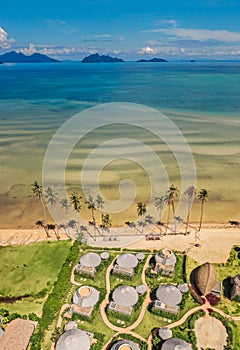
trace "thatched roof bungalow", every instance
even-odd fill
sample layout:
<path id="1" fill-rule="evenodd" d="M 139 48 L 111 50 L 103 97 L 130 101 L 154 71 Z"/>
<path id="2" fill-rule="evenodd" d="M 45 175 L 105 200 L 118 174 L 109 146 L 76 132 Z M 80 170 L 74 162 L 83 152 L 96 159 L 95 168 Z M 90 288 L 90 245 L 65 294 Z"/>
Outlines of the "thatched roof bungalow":
<path id="1" fill-rule="evenodd" d="M 138 265 L 139 261 L 135 255 L 134 254 L 127 253 L 120 255 L 117 259 L 116 264 L 115 264 L 113 269 L 113 273 L 126 275 L 131 277 L 134 273 L 134 268 Z"/>
<path id="2" fill-rule="evenodd" d="M 134 342 L 129 340 L 123 340 L 125 339 L 121 340 L 120 340 L 113 345 L 110 349 L 113 350 L 140 350 L 139 346 L 135 343 Z"/>
<path id="3" fill-rule="evenodd" d="M 72 312 L 75 313 L 79 314 L 84 316 L 91 317 L 93 310 L 99 299 L 99 291 L 94 288 L 90 286 L 82 286 L 74 293 L 73 300 L 73 304 L 71 308 Z"/>
<path id="4" fill-rule="evenodd" d="M 215 286 L 217 282 L 216 278 L 216 274 L 213 266 L 208 262 L 207 262 L 200 266 L 199 266 L 193 270 L 192 275 L 192 281 L 194 285 L 194 286 L 199 294 L 205 296 L 210 293 Z"/>
<path id="5" fill-rule="evenodd" d="M 166 340 L 163 345 L 162 344 L 161 350 L 192 350 L 191 346 L 183 340 L 178 338 L 172 338 L 167 340 Z"/>
<path id="6" fill-rule="evenodd" d="M 56 350 L 80 350 L 78 349 L 85 350 L 90 350 L 91 344 L 90 338 L 85 331 L 83 331 L 79 329 L 72 329 L 70 330 L 65 332 L 61 335 L 56 344 Z"/>
<path id="7" fill-rule="evenodd" d="M 81 274 L 89 275 L 93 277 L 94 277 L 96 272 L 96 268 L 101 264 L 101 257 L 96 253 L 91 252 L 84 254 L 80 259 L 80 261 L 75 268 L 75 271 Z"/>
<path id="8" fill-rule="evenodd" d="M 109 309 L 113 311 L 128 315 L 130 316 L 132 313 L 133 307 L 138 301 L 139 296 L 136 290 L 136 289 L 131 286 L 125 285 L 123 285 L 116 288 L 113 293 L 112 296 L 113 301 L 111 301 L 109 305 Z"/>
<path id="9" fill-rule="evenodd" d="M 163 249 L 155 255 L 155 271 L 158 272 L 159 272 L 164 275 L 168 275 L 172 276 L 174 272 L 176 261 L 176 257 L 172 251 L 172 250 L 171 250 L 167 248 Z"/>
<path id="10" fill-rule="evenodd" d="M 160 328 L 158 332 L 159 336 L 162 340 L 166 340 L 172 338 L 172 330 L 169 328 L 165 326 L 165 327 Z"/>
<path id="11" fill-rule="evenodd" d="M 3 350 L 26 350 L 28 347 L 31 335 L 32 335 L 35 329 L 35 325 L 34 322 L 17 318 L 9 323 L 7 326 L 6 330 L 2 336 L 0 340 L 0 349 Z"/>

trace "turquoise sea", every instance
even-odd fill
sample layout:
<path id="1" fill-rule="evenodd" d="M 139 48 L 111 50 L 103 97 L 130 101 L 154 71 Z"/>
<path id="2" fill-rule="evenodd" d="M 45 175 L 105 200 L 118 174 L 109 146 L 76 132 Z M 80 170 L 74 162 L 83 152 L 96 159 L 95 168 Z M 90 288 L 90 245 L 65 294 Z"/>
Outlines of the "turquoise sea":
<path id="1" fill-rule="evenodd" d="M 35 179 L 40 179 L 43 156 L 51 138 L 63 122 L 82 110 L 102 103 L 115 102 L 128 102 L 139 103 L 159 110 L 171 119 L 180 129 L 190 145 L 197 166 L 198 186 L 210 189 L 213 205 L 208 207 L 210 220 L 221 220 L 222 216 L 226 217 L 239 215 L 239 199 L 237 194 L 240 189 L 239 173 L 240 163 L 240 62 L 199 62 L 135 63 L 83 64 L 79 62 L 62 62 L 55 64 L 8 64 L 0 65 L 0 146 L 1 156 L 0 193 L 6 200 L 10 200 L 12 187 L 17 184 L 29 184 Z M 166 162 L 170 178 L 177 183 L 178 179 L 174 177 L 174 170 L 171 166 L 169 158 Z M 69 169 L 69 182 L 74 181 L 74 157 Z M 113 164 L 106 181 L 116 178 Z M 218 213 L 215 213 L 215 204 L 218 204 Z"/>

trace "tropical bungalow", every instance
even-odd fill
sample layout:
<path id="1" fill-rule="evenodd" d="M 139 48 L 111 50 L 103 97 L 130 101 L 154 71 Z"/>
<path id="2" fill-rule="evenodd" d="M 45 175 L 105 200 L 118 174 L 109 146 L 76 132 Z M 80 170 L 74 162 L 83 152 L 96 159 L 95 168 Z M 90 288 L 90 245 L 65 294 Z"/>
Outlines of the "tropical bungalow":
<path id="1" fill-rule="evenodd" d="M 138 265 L 139 261 L 137 257 L 135 255 L 131 254 L 121 254 L 117 259 L 116 263 L 113 268 L 113 273 L 115 274 L 119 274 L 131 277 L 134 275 L 134 270 L 137 265 Z"/>
<path id="2" fill-rule="evenodd" d="M 153 307 L 158 310 L 160 310 L 171 313 L 177 315 L 179 311 L 179 306 L 177 306 L 181 303 L 182 299 L 182 294 L 179 289 L 175 286 L 171 284 L 162 284 L 164 285 L 160 285 L 156 292 L 156 299 L 153 303 Z"/>
<path id="3" fill-rule="evenodd" d="M 28 320 L 25 320 L 18 318 L 9 323 L 7 326 L 6 330 L 0 339 L 0 349 L 3 350 L 27 350 L 29 345 L 30 339 L 35 329 L 36 323 Z"/>
<path id="4" fill-rule="evenodd" d="M 94 277 L 96 273 L 96 269 L 101 263 L 101 257 L 96 253 L 89 252 L 89 253 L 84 254 L 80 259 L 79 265 L 78 263 L 75 268 L 75 272 L 81 274 L 88 275 L 92 277 Z"/>
<path id="5" fill-rule="evenodd" d="M 99 291 L 98 291 L 94 288 L 90 286 L 81 286 L 74 294 L 73 299 L 73 303 L 70 308 L 68 312 L 68 314 L 72 315 L 73 313 L 90 318 L 92 315 L 94 308 L 97 303 L 99 299 Z"/>
<path id="6" fill-rule="evenodd" d="M 107 252 L 105 251 L 101 253 L 100 256 L 103 261 L 107 261 L 108 260 L 110 256 L 109 252 Z"/>
<path id="7" fill-rule="evenodd" d="M 122 340 L 117 341 L 115 344 L 114 343 L 110 349 L 111 350 L 140 350 L 139 346 L 135 343 L 133 341 L 127 340 L 122 339 Z"/>
<path id="8" fill-rule="evenodd" d="M 108 308 L 109 310 L 129 316 L 131 316 L 133 310 L 133 306 L 137 304 L 139 297 L 137 292 L 135 288 L 131 286 L 125 285 L 121 285 L 114 290 L 112 294 L 112 300 L 109 305 Z"/>
<path id="9" fill-rule="evenodd" d="M 208 262 L 207 262 L 199 266 L 193 270 L 191 276 L 191 280 L 196 292 L 201 296 L 205 296 L 209 294 L 214 294 L 214 295 L 219 297 L 222 291 L 222 283 L 218 281 L 217 281 L 214 267 Z"/>
<path id="10" fill-rule="evenodd" d="M 86 332 L 79 329 L 70 329 L 62 334 L 58 340 L 55 349 L 58 350 L 80 350 L 78 349 L 85 350 L 90 350 L 91 344 L 91 340 L 89 336 Z"/>
<path id="11" fill-rule="evenodd" d="M 139 284 L 141 285 L 137 285 L 135 289 L 136 289 L 137 293 L 140 295 L 144 295 L 146 293 L 147 289 L 147 287 L 143 284 Z"/>
<path id="12" fill-rule="evenodd" d="M 183 340 L 179 338 L 173 338 L 166 340 L 163 344 L 160 350 L 192 350 L 192 348 L 188 343 Z"/>
<path id="13" fill-rule="evenodd" d="M 165 326 L 163 327 L 158 330 L 158 334 L 159 336 L 162 340 L 166 340 L 172 338 L 172 330 L 169 328 Z"/>
<path id="14" fill-rule="evenodd" d="M 236 275 L 235 277 L 231 277 L 231 286 L 232 284 L 230 299 L 233 300 L 240 301 L 240 274 Z"/>
<path id="15" fill-rule="evenodd" d="M 155 266 L 154 268 L 155 272 L 160 273 L 163 275 L 172 276 L 173 276 L 176 262 L 176 257 L 172 251 L 172 250 L 171 250 L 167 248 L 163 249 L 155 255 Z"/>

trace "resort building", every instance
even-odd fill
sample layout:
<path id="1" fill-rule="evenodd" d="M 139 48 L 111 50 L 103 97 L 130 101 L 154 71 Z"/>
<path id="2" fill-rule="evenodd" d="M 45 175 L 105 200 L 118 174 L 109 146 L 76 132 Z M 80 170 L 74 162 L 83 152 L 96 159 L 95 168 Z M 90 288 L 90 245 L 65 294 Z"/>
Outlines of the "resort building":
<path id="1" fill-rule="evenodd" d="M 177 338 L 173 338 L 166 340 L 163 344 L 160 350 L 192 350 L 192 348 L 188 343 L 181 339 Z"/>
<path id="2" fill-rule="evenodd" d="M 179 311 L 179 306 L 177 306 L 181 303 L 182 299 L 182 294 L 179 289 L 175 286 L 170 284 L 162 284 L 164 285 L 160 285 L 156 292 L 156 299 L 153 304 L 153 307 L 156 309 L 171 313 L 177 315 Z"/>
<path id="3" fill-rule="evenodd" d="M 101 253 L 100 256 L 103 261 L 107 261 L 108 260 L 110 256 L 108 252 L 105 251 Z"/>
<path id="4" fill-rule="evenodd" d="M 191 278 L 196 291 L 199 295 L 204 296 L 208 295 L 209 294 L 215 289 L 216 290 L 214 291 L 219 290 L 219 285 L 217 284 L 216 275 L 214 268 L 209 262 L 207 262 L 200 266 L 199 266 L 193 270 Z"/>
<path id="5" fill-rule="evenodd" d="M 34 322 L 17 318 L 9 323 L 7 326 L 6 330 L 0 339 L 0 349 L 3 350 L 27 350 L 29 345 L 30 339 L 35 329 L 36 324 Z"/>
<path id="6" fill-rule="evenodd" d="M 65 332 L 73 329 L 77 329 L 78 327 L 77 323 L 74 321 L 69 321 L 69 322 L 65 324 L 64 329 Z"/>
<path id="7" fill-rule="evenodd" d="M 142 262 L 144 260 L 145 256 L 146 255 L 142 252 L 140 252 L 136 254 L 136 256 L 139 262 Z"/>
<path id="8" fill-rule="evenodd" d="M 94 288 L 90 286 L 81 286 L 74 294 L 73 299 L 73 303 L 69 311 L 70 315 L 71 314 L 75 313 L 90 318 L 94 309 L 94 308 L 97 303 L 99 299 L 99 291 L 98 291 Z"/>
<path id="9" fill-rule="evenodd" d="M 136 289 L 131 286 L 125 285 L 124 285 L 117 287 L 114 291 L 111 298 L 113 299 L 110 303 L 108 307 L 108 309 L 118 313 L 120 313 L 124 314 L 128 316 L 131 316 L 133 310 L 133 306 L 137 304 L 139 298 Z"/>
<path id="10" fill-rule="evenodd" d="M 159 337 L 163 340 L 166 340 L 172 338 L 172 330 L 169 328 L 165 326 L 165 327 L 160 328 L 158 332 Z"/>
<path id="11" fill-rule="evenodd" d="M 157 272 L 162 274 L 163 275 L 173 276 L 176 262 L 176 257 L 173 252 L 169 249 L 165 248 L 155 255 L 155 266 L 154 270 Z"/>
<path id="12" fill-rule="evenodd" d="M 182 294 L 186 294 L 189 290 L 188 284 L 186 283 L 181 283 L 177 285 L 177 287 L 180 291 Z"/>
<path id="13" fill-rule="evenodd" d="M 90 350 L 91 345 L 91 341 L 90 338 L 86 332 L 79 329 L 72 329 L 63 333 L 58 340 L 56 344 L 56 350 L 80 350 L 78 349 L 85 350 Z"/>
<path id="14" fill-rule="evenodd" d="M 110 349 L 111 350 L 140 350 L 139 346 L 135 343 L 134 342 L 129 340 L 123 340 L 125 339 L 121 340 L 120 340 L 115 343 Z"/>
<path id="15" fill-rule="evenodd" d="M 135 288 L 138 294 L 141 295 L 145 294 L 147 290 L 147 287 L 143 284 L 139 284 L 141 285 L 136 286 L 136 288 Z"/>
<path id="16" fill-rule="evenodd" d="M 81 257 L 79 264 L 77 264 L 74 271 L 80 274 L 88 275 L 92 277 L 94 277 L 96 273 L 96 269 L 101 263 L 101 258 L 98 254 L 90 252 L 85 254 Z"/>
<path id="17" fill-rule="evenodd" d="M 139 262 L 136 256 L 132 254 L 121 254 L 117 259 L 116 263 L 113 268 L 113 273 L 118 274 L 125 275 L 131 277 L 134 275 L 134 269 L 138 264 Z"/>
<path id="18" fill-rule="evenodd" d="M 232 286 L 230 298 L 232 300 L 237 299 L 235 300 L 240 300 L 240 274 L 237 275 L 233 278 L 231 278 L 231 282 Z"/>

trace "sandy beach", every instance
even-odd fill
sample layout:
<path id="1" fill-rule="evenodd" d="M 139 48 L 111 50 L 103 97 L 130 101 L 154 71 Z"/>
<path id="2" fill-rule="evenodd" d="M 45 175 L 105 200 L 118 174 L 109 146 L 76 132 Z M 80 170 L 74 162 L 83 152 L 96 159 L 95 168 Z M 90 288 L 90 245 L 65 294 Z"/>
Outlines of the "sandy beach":
<path id="1" fill-rule="evenodd" d="M 186 251 L 188 255 L 199 263 L 203 263 L 207 261 L 214 263 L 222 263 L 227 261 L 232 246 L 236 245 L 240 245 L 240 232 L 239 228 L 226 225 L 214 224 L 216 225 L 204 225 L 200 233 L 198 233 L 196 237 L 196 232 L 192 231 L 189 235 L 169 235 L 163 236 L 162 240 L 152 241 L 148 241 L 143 237 L 137 235 L 133 236 L 133 231 L 127 227 L 110 230 L 110 234 L 117 235 L 119 236 L 117 241 L 104 241 L 102 237 L 98 237 L 95 241 L 89 239 L 88 243 L 100 247 L 119 247 L 133 249 L 160 249 L 164 247 L 168 247 L 177 251 Z M 47 238 L 45 232 L 40 229 L 0 229 L 0 246 L 13 245 L 17 244 L 20 245 L 43 241 L 45 240 L 52 241 L 56 240 L 54 233 L 51 233 L 51 238 Z M 69 238 L 64 233 L 60 233 L 61 240 Z M 196 241 L 200 246 L 195 246 Z"/>

